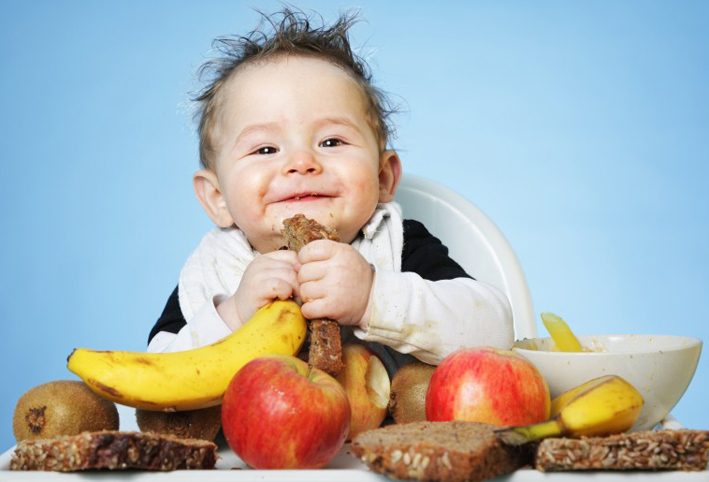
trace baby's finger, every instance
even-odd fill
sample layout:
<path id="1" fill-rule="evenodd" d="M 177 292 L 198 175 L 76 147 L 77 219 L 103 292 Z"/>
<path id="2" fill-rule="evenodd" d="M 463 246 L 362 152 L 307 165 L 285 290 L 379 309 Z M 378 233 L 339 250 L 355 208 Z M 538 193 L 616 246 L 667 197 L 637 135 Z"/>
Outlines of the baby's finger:
<path id="1" fill-rule="evenodd" d="M 297 289 L 288 282 L 281 278 L 270 278 L 264 281 L 260 286 L 261 296 L 266 299 L 275 299 L 286 300 L 297 294 Z"/>
<path id="2" fill-rule="evenodd" d="M 320 280 L 324 278 L 327 272 L 327 268 L 325 263 L 316 261 L 301 265 L 298 269 L 297 274 L 297 281 L 302 284 L 303 283 Z"/>
<path id="3" fill-rule="evenodd" d="M 325 292 L 324 288 L 321 283 L 313 282 L 309 282 L 305 283 L 301 283 L 299 286 L 299 294 L 304 303 L 305 302 L 312 301 L 317 299 L 321 299 L 325 296 Z"/>
<path id="4" fill-rule="evenodd" d="M 259 279 L 267 280 L 272 278 L 276 278 L 281 279 L 285 281 L 295 288 L 299 285 L 298 274 L 292 267 L 288 266 L 276 266 L 263 271 L 259 277 L 255 279 L 255 282 L 259 282 Z"/>
<path id="5" fill-rule="evenodd" d="M 286 263 L 291 266 L 297 264 L 297 253 L 293 251 L 287 250 L 277 250 L 261 255 L 272 260 L 281 261 Z"/>
<path id="6" fill-rule="evenodd" d="M 330 319 L 336 319 L 333 312 L 329 309 L 328 302 L 322 298 L 310 301 L 305 301 L 301 307 L 301 311 L 304 317 L 309 320 L 316 319 L 321 319 L 325 318 Z"/>
<path id="7" fill-rule="evenodd" d="M 315 240 L 302 247 L 298 253 L 297 259 L 299 263 L 304 264 L 310 262 L 330 259 L 343 244 L 330 240 L 322 240 Z"/>

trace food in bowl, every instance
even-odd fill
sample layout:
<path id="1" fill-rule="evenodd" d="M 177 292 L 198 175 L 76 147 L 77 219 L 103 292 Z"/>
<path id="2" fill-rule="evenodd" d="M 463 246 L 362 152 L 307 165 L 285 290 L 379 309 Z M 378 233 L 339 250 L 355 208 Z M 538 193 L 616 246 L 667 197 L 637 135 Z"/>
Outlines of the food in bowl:
<path id="1" fill-rule="evenodd" d="M 554 351 L 554 342 L 550 337 L 527 339 L 516 342 L 513 350 L 524 356 L 537 366 L 547 381 L 552 398 L 586 381 L 606 375 L 618 375 L 628 381 L 642 394 L 645 404 L 641 413 L 631 431 L 649 430 L 664 419 L 684 394 L 695 373 L 702 347 L 702 341 L 696 338 L 670 335 L 577 335 L 580 345 L 590 350 L 581 352 L 566 352 Z"/>

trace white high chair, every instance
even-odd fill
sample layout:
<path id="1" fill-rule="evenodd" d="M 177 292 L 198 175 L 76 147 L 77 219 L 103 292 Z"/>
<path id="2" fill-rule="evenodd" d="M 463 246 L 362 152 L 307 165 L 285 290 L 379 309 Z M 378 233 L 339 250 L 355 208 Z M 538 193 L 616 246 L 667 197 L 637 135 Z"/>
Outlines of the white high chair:
<path id="1" fill-rule="evenodd" d="M 437 237 L 448 247 L 450 255 L 472 276 L 478 280 L 486 282 L 503 291 L 507 296 L 512 306 L 516 340 L 537 337 L 537 331 L 531 295 L 520 264 L 510 245 L 501 232 L 482 211 L 461 195 L 438 183 L 413 175 L 405 174 L 402 178 L 394 199 L 402 205 L 404 218 L 414 219 L 424 223 L 431 233 Z M 683 428 L 682 423 L 670 413 L 657 427 L 674 430 Z"/>
<path id="2" fill-rule="evenodd" d="M 457 262 L 472 276 L 478 280 L 491 284 L 505 293 L 509 300 L 513 310 L 515 339 L 532 338 L 537 336 L 536 325 L 531 295 L 519 261 L 507 240 L 491 220 L 473 204 L 461 195 L 433 181 L 405 173 L 402 178 L 394 199 L 402 205 L 404 218 L 414 219 L 424 223 L 428 230 L 448 247 L 450 255 Z"/>

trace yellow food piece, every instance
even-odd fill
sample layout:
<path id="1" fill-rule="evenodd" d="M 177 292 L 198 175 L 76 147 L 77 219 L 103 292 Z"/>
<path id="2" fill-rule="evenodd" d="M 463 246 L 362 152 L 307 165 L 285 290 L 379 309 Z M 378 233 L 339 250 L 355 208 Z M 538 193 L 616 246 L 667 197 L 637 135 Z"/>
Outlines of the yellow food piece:
<path id="1" fill-rule="evenodd" d="M 260 356 L 273 354 L 294 355 L 300 350 L 306 335 L 306 323 L 296 302 L 290 300 L 272 302 L 258 310 L 249 321 L 232 334 L 213 344 L 192 350 L 170 353 L 146 353 L 119 351 L 98 351 L 86 349 L 75 349 L 68 358 L 68 368 L 77 375 L 98 395 L 118 403 L 147 410 L 160 410 L 167 411 L 200 409 L 220 404 L 229 383 L 238 370 L 250 361 Z"/>
<path id="2" fill-rule="evenodd" d="M 541 317 L 543 322 L 555 343 L 556 347 L 563 352 L 581 352 L 582 348 L 575 336 L 563 319 L 552 313 L 548 312 L 541 313 Z"/>
<path id="3" fill-rule="evenodd" d="M 624 432 L 631 428 L 640 414 L 644 401 L 640 393 L 630 384 L 620 377 L 613 374 L 591 380 L 560 395 L 552 400 L 551 411 L 552 418 L 548 421 L 532 425 L 501 430 L 499 434 L 505 442 L 516 445 L 551 436 L 605 436 Z"/>
<path id="4" fill-rule="evenodd" d="M 633 386 L 621 377 L 613 375 L 608 375 L 590 381 L 572 390 L 570 395 L 562 394 L 552 401 L 552 416 L 557 416 L 560 421 L 573 436 L 602 436 L 625 432 L 630 429 L 637 419 L 644 404 L 642 396 Z"/>

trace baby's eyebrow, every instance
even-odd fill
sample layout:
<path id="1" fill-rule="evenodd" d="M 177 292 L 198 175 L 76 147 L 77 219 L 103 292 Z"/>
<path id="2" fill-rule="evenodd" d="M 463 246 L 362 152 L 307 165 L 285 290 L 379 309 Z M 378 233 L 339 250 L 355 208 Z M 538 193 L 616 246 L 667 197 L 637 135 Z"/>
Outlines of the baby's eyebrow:
<path id="1" fill-rule="evenodd" d="M 333 124 L 348 127 L 357 131 L 360 131 L 360 127 L 354 122 L 348 118 L 344 117 L 328 117 L 320 119 L 317 123 L 319 125 L 329 125 Z"/>
<path id="2" fill-rule="evenodd" d="M 242 140 L 252 134 L 264 131 L 268 132 L 272 132 L 277 130 L 277 124 L 274 122 L 265 123 L 253 124 L 247 126 L 239 132 L 235 140 L 234 145 L 238 145 Z"/>

